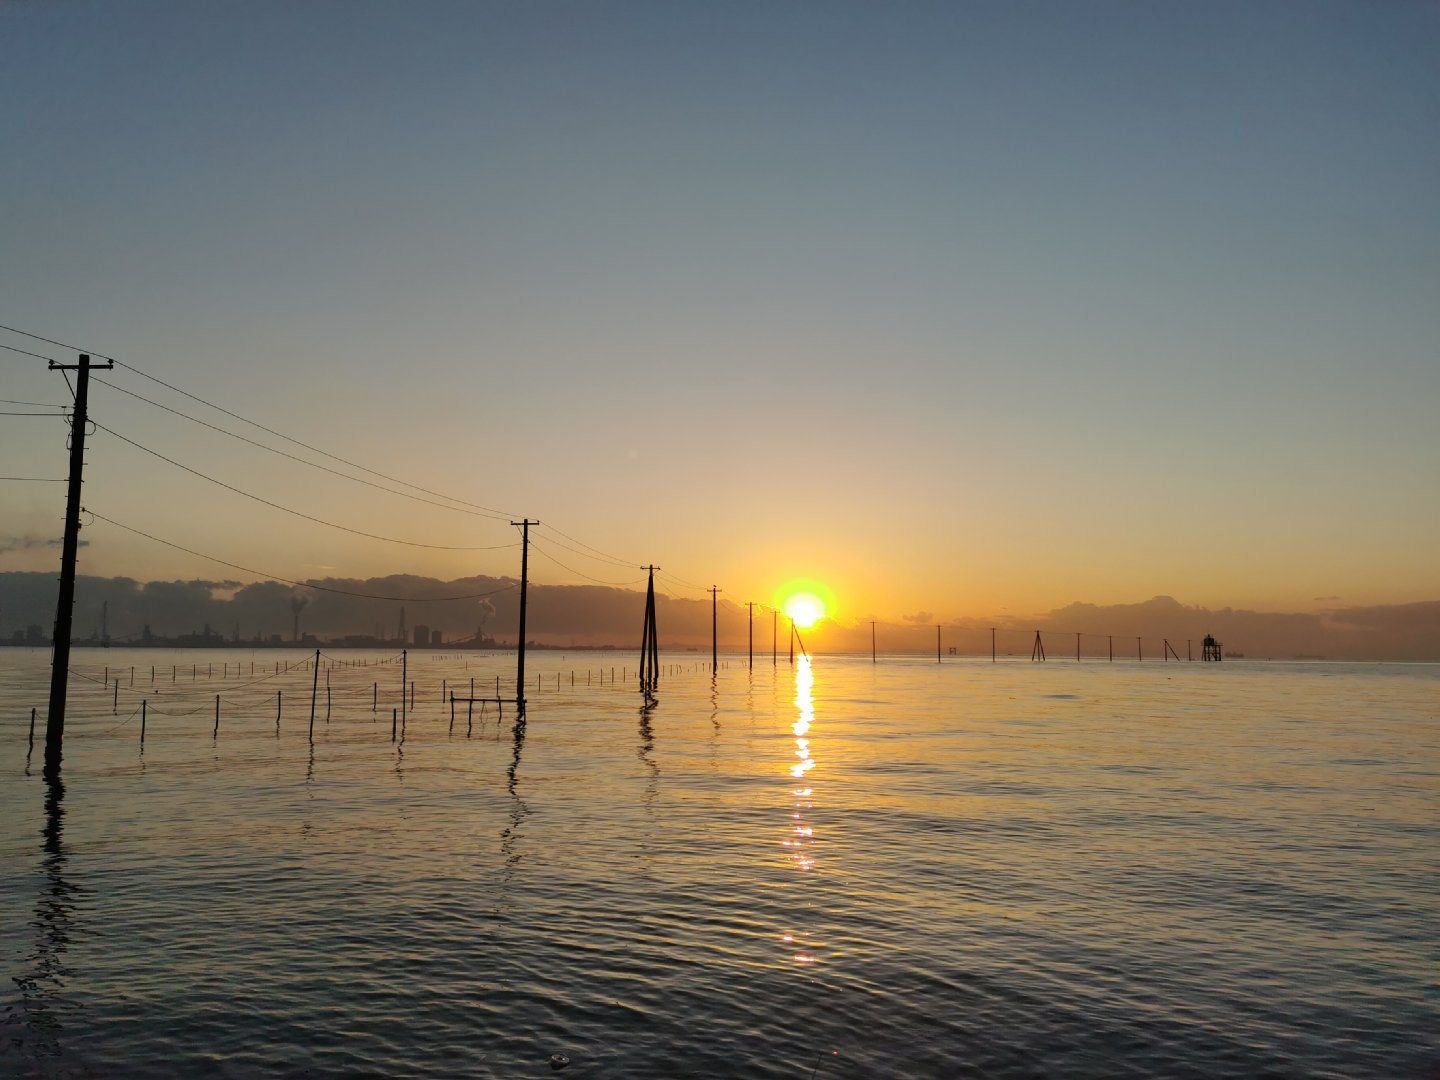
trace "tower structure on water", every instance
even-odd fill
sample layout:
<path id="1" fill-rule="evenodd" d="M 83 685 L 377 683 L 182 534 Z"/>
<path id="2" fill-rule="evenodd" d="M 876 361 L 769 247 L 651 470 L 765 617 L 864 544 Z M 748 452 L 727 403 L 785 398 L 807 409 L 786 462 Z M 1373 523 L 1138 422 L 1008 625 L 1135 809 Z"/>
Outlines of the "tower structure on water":
<path id="1" fill-rule="evenodd" d="M 1207 634 L 1202 643 L 1202 661 L 1221 661 L 1223 656 L 1221 643 L 1216 640 L 1214 636 Z"/>

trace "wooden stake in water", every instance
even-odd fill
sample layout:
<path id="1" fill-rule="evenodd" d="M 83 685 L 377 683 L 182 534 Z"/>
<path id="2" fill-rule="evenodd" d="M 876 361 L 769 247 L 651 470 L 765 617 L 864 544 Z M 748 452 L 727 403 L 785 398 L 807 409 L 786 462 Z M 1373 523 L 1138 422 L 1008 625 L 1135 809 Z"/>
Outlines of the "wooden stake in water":
<path id="1" fill-rule="evenodd" d="M 398 710 L 392 708 L 392 743 L 396 741 L 398 717 Z"/>
<path id="2" fill-rule="evenodd" d="M 217 694 L 215 698 L 215 714 L 214 729 L 211 737 L 218 738 L 218 730 L 220 722 L 220 695 Z"/>
<path id="3" fill-rule="evenodd" d="M 315 656 L 315 662 L 313 670 L 312 683 L 312 699 L 310 716 L 309 731 L 310 738 L 313 739 L 313 728 L 315 716 L 318 686 L 319 658 L 320 654 L 317 648 Z"/>
<path id="4" fill-rule="evenodd" d="M 118 691 L 120 683 L 118 677 L 114 685 L 114 691 L 112 701 L 112 715 L 116 715 L 118 710 Z"/>
<path id="5" fill-rule="evenodd" d="M 142 699 L 142 722 L 140 730 L 140 742 L 142 746 L 145 740 L 148 705 L 148 699 Z"/>

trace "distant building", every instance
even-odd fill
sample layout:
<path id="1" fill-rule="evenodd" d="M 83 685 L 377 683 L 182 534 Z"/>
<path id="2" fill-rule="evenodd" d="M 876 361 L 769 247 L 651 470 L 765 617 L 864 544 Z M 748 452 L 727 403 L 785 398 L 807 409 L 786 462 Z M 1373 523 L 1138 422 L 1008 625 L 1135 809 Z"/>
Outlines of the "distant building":
<path id="1" fill-rule="evenodd" d="M 425 624 L 416 624 L 413 629 L 413 643 L 418 646 L 427 646 L 430 642 L 430 630 Z"/>
<path id="2" fill-rule="evenodd" d="M 1208 635 L 1203 639 L 1202 646 L 1202 661 L 1221 661 L 1223 657 L 1221 644 L 1217 641 L 1213 635 Z"/>
<path id="3" fill-rule="evenodd" d="M 430 645 L 433 647 L 440 647 L 443 643 L 443 635 L 441 630 L 437 629 L 431 631 L 430 638 Z"/>

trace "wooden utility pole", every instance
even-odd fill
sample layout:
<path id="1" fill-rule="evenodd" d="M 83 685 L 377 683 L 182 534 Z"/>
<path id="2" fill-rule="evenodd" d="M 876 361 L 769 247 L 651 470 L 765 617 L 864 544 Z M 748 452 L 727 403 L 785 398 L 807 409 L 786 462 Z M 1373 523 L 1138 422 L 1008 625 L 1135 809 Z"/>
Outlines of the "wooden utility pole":
<path id="1" fill-rule="evenodd" d="M 996 628 L 991 627 L 992 645 L 992 663 L 996 663 Z"/>
<path id="2" fill-rule="evenodd" d="M 748 636 L 748 662 L 749 668 L 753 670 L 753 616 L 754 602 L 747 602 L 748 614 L 747 620 Z"/>
<path id="3" fill-rule="evenodd" d="M 50 360 L 49 370 L 77 370 L 74 408 L 71 419 L 70 462 L 62 552 L 61 575 L 53 637 L 52 672 L 46 730 L 45 769 L 47 773 L 58 774 L 62 755 L 78 544 L 80 501 L 83 476 L 86 427 L 88 422 L 88 387 L 90 370 L 112 370 L 113 360 L 101 365 L 92 365 L 89 354 L 79 354 L 77 365 L 62 365 Z"/>
<path id="4" fill-rule="evenodd" d="M 872 630 L 872 665 L 877 662 L 876 645 L 876 623 L 873 619 L 871 622 Z"/>
<path id="5" fill-rule="evenodd" d="M 778 609 L 772 609 L 772 667 L 778 667 Z"/>
<path id="6" fill-rule="evenodd" d="M 720 590 L 716 587 L 712 586 L 709 590 L 712 596 L 712 678 L 718 677 L 718 594 Z"/>
<path id="7" fill-rule="evenodd" d="M 941 640 L 941 626 L 937 625 L 936 629 L 937 631 L 937 664 L 941 663 L 941 651 L 942 647 Z"/>
<path id="8" fill-rule="evenodd" d="M 524 689 L 525 685 L 525 663 L 528 574 L 528 532 L 530 525 L 541 523 L 527 518 L 518 523 L 512 521 L 511 525 L 522 525 L 522 574 L 519 611 L 517 662 L 516 707 L 518 713 L 523 713 L 525 709 Z"/>
<path id="9" fill-rule="evenodd" d="M 647 595 L 639 674 L 640 688 L 643 695 L 650 697 L 658 686 L 658 649 L 655 613 L 655 600 L 653 578 L 658 567 L 652 565 L 642 568 L 648 571 Z"/>

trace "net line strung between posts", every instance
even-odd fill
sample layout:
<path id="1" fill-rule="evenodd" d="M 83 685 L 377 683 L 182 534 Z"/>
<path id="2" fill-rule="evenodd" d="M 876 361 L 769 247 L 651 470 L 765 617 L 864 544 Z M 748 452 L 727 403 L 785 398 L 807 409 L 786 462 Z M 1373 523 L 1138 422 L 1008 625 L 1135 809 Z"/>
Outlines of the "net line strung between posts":
<path id="1" fill-rule="evenodd" d="M 389 537 L 345 526 L 298 511 L 241 489 L 183 464 L 141 444 L 98 422 L 94 427 L 177 468 L 232 492 L 270 507 L 303 519 L 338 530 L 376 540 L 408 546 L 449 551 L 473 551 L 496 550 L 518 547 L 518 543 L 481 546 L 457 546 L 432 544 Z"/>
<path id="2" fill-rule="evenodd" d="M 147 696 L 181 697 L 187 694 L 199 692 L 198 680 L 192 680 L 185 683 L 175 682 L 168 686 L 158 687 L 152 685 L 143 689 L 122 685 L 118 688 L 125 693 Z M 223 694 L 240 690 L 282 677 L 293 672 L 309 673 L 309 667 L 298 664 L 288 664 L 284 667 L 256 678 L 219 687 L 218 692 Z M 71 667 L 69 673 L 79 678 L 109 688 L 113 683 L 97 679 L 91 675 Z M 205 693 L 212 696 L 216 691 L 208 676 Z M 122 672 L 129 669 L 129 665 L 114 668 L 115 672 Z"/>

